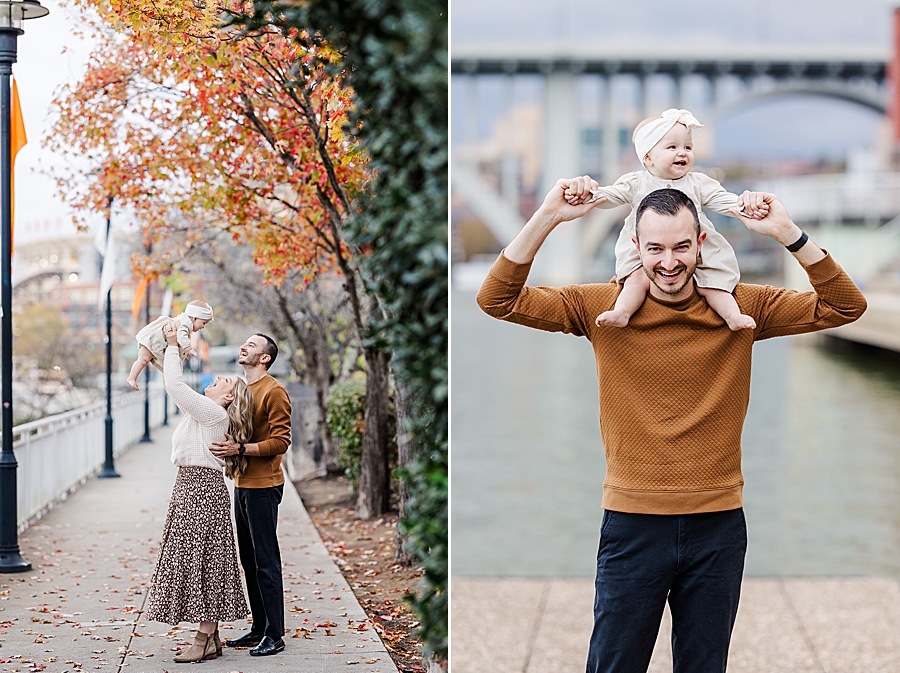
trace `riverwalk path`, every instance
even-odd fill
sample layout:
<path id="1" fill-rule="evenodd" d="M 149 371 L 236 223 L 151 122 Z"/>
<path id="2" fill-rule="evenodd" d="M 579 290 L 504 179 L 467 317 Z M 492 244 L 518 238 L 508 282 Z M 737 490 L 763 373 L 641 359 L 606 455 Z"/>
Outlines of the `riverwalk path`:
<path id="1" fill-rule="evenodd" d="M 892 578 L 745 578 L 727 666 L 729 673 L 895 673 L 900 670 L 900 585 Z M 584 670 L 592 624 L 593 581 L 589 579 L 492 579 L 458 578 L 452 581 L 452 673 L 579 673 Z M 670 638 L 671 620 L 667 607 L 648 673 L 672 673 Z"/>
<path id="2" fill-rule="evenodd" d="M 174 627 L 141 619 L 176 469 L 169 461 L 172 427 L 155 430 L 153 443 L 138 444 L 115 460 L 120 479 L 92 479 L 19 537 L 22 554 L 34 566 L 30 572 L 0 575 L 0 673 L 62 672 L 169 673 L 201 670 L 205 673 L 274 673 L 278 671 L 397 673 L 395 666 L 351 590 L 324 547 L 294 488 L 287 482 L 279 512 L 278 532 L 284 569 L 285 651 L 270 657 L 250 657 L 247 650 L 225 648 L 221 658 L 204 662 L 201 669 L 172 662 L 179 649 L 189 645 L 196 625 L 184 624 Z M 221 640 L 237 637 L 249 629 L 248 621 L 220 625 Z"/>

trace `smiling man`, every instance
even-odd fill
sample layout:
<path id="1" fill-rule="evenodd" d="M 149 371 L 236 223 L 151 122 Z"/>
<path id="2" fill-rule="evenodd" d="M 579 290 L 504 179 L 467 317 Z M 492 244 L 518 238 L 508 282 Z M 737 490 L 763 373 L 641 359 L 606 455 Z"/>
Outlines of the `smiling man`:
<path id="1" fill-rule="evenodd" d="M 597 185 L 588 177 L 558 181 L 536 213 L 495 262 L 478 295 L 479 306 L 492 317 L 539 329 L 585 336 L 593 345 L 599 384 L 600 425 L 607 463 L 602 502 L 604 511 L 597 565 L 594 623 L 587 665 L 588 673 L 646 672 L 667 600 L 673 617 L 672 647 L 675 670 L 684 673 L 724 672 L 739 597 L 747 539 L 742 503 L 741 433 L 749 399 L 752 345 L 757 340 L 824 329 L 851 322 L 865 311 L 865 298 L 833 259 L 800 230 L 774 195 L 745 192 L 738 202 L 751 210 L 765 203 L 769 215 L 758 221 L 736 215 L 750 230 L 769 236 L 788 248 L 805 269 L 815 291 L 806 293 L 739 283 L 733 294 L 742 312 L 754 318 L 757 328 L 732 331 L 697 292 L 692 277 L 703 249 L 695 204 L 678 189 L 660 189 L 649 194 L 638 207 L 635 243 L 651 285 L 647 299 L 625 328 L 595 325 L 594 317 L 613 306 L 621 287 L 618 283 L 574 285 L 558 288 L 525 286 L 531 263 L 547 235 L 559 224 L 585 215 L 595 204 L 569 205 L 563 192 L 582 194 Z"/>
<path id="2" fill-rule="evenodd" d="M 228 647 L 250 647 L 250 656 L 266 656 L 276 654 L 284 649 L 284 614 L 282 573 L 280 553 L 276 532 L 278 509 L 282 499 L 284 482 L 281 459 L 291 443 L 291 405 L 289 396 L 283 385 L 267 373 L 278 354 L 277 345 L 270 336 L 255 333 L 239 349 L 238 363 L 244 369 L 246 381 L 252 394 L 253 412 L 253 431 L 250 443 L 240 445 L 229 438 L 224 442 L 214 442 L 209 451 L 220 458 L 239 454 L 247 458 L 247 468 L 235 478 L 235 516 L 240 560 L 245 573 L 249 602 L 253 621 L 251 631 L 237 639 L 226 641 Z"/>

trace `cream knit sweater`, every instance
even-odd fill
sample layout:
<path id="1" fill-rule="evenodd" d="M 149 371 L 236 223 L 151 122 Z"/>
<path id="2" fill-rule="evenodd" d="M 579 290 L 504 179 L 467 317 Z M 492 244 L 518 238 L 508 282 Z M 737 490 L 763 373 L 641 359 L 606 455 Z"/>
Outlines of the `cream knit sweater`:
<path id="1" fill-rule="evenodd" d="M 176 466 L 200 466 L 220 470 L 224 468 L 225 462 L 217 458 L 208 450 L 213 441 L 223 441 L 228 425 L 228 416 L 224 408 L 203 395 L 192 390 L 183 380 L 182 363 L 177 346 L 170 346 L 165 349 L 164 370 L 165 389 L 184 414 L 173 434 L 171 460 Z"/>

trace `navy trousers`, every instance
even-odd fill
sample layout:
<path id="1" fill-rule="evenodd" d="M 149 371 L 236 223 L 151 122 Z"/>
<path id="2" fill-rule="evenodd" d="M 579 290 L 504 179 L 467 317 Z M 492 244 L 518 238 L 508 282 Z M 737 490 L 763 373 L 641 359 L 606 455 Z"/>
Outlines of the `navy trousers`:
<path id="1" fill-rule="evenodd" d="M 682 515 L 650 515 L 606 511 L 603 518 L 597 565 L 594 622 L 586 673 L 646 673 L 667 600 L 672 614 L 673 673 L 725 673 L 732 630 L 738 607 L 747 541 L 746 524 L 742 508 L 720 512 Z"/>
<path id="2" fill-rule="evenodd" d="M 282 485 L 268 488 L 235 488 L 235 515 L 239 555 L 245 574 L 250 609 L 253 621 L 251 632 L 274 639 L 282 638 L 284 634 L 284 607 L 281 560 L 276 531 L 278 507 L 282 499 L 283 489 Z"/>

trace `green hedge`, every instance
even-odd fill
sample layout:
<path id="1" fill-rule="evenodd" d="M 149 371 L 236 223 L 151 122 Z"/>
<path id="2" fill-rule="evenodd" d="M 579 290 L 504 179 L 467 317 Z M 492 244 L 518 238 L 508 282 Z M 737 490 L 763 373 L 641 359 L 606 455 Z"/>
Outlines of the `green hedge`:
<path id="1" fill-rule="evenodd" d="M 356 490 L 359 478 L 364 424 L 365 398 L 366 380 L 352 379 L 335 385 L 330 389 L 327 404 L 327 415 L 326 422 L 330 433 L 338 445 L 337 464 L 344 469 L 345 474 L 354 490 Z"/>
<path id="2" fill-rule="evenodd" d="M 353 489 L 357 489 L 359 478 L 362 453 L 365 410 L 366 388 L 366 379 L 351 379 L 332 386 L 328 394 L 326 423 L 332 436 L 337 442 L 337 464 L 342 468 Z M 396 420 L 393 404 L 389 404 L 389 444 L 388 448 L 390 465 L 392 472 L 397 463 Z"/>

